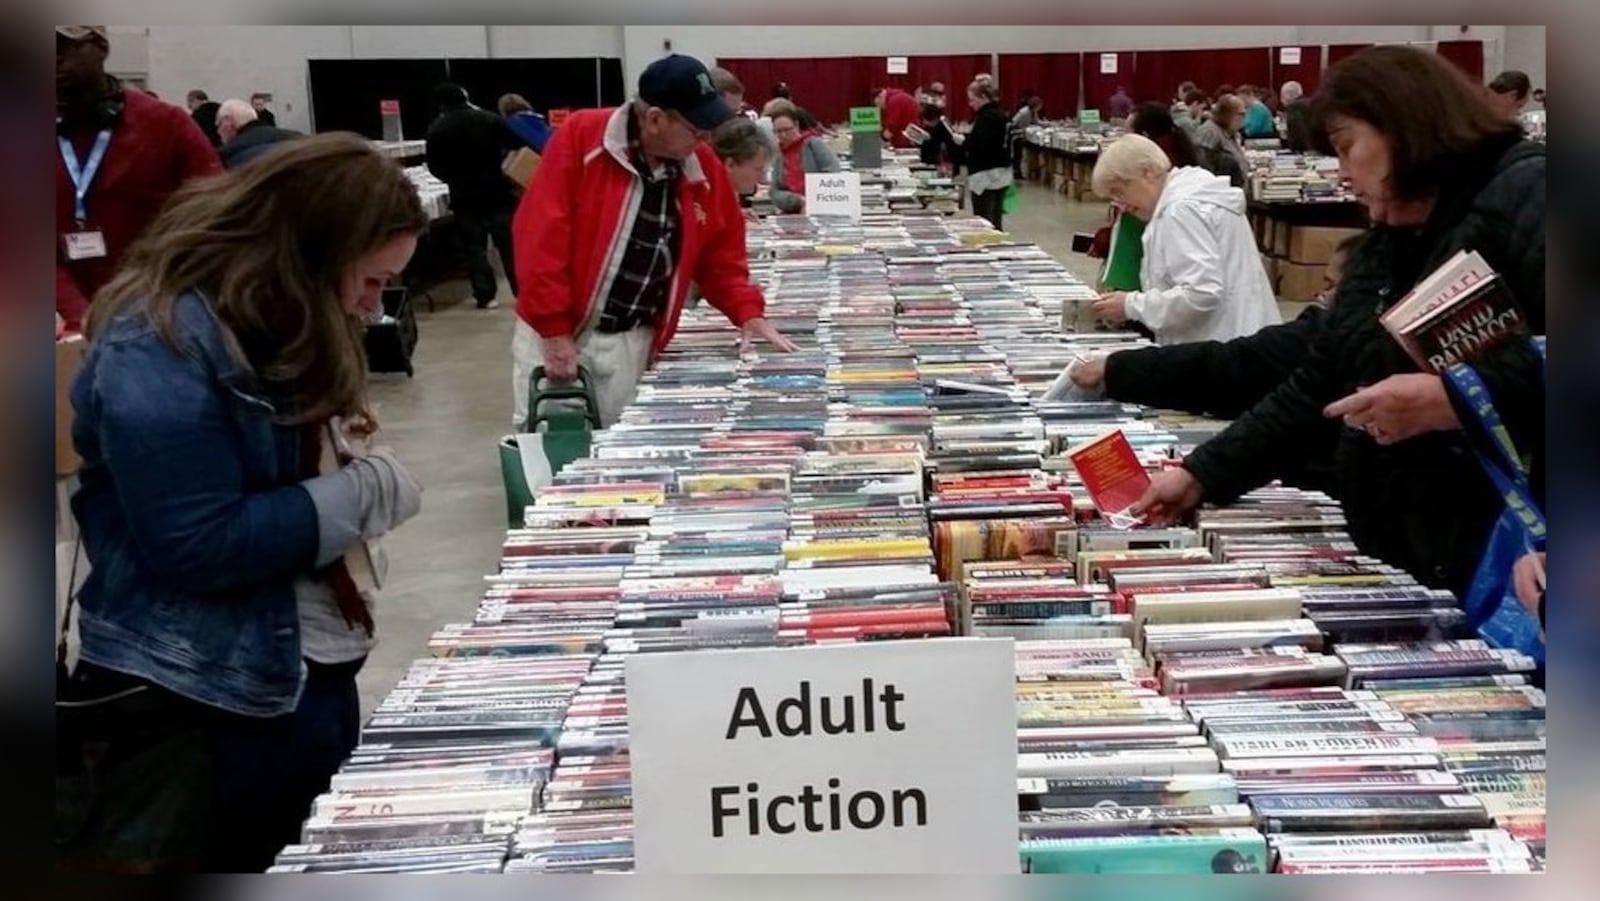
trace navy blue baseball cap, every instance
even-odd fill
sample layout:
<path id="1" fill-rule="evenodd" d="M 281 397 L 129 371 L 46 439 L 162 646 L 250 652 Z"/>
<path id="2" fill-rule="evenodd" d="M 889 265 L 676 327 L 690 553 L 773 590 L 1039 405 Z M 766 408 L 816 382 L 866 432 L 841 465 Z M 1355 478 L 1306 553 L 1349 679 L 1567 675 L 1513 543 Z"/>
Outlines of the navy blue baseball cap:
<path id="1" fill-rule="evenodd" d="M 678 113 L 698 129 L 710 131 L 732 118 L 735 113 L 717 91 L 707 68 L 697 59 L 686 55 L 672 54 L 659 59 L 646 68 L 639 78 L 638 93 L 640 98 L 652 106 Z"/>

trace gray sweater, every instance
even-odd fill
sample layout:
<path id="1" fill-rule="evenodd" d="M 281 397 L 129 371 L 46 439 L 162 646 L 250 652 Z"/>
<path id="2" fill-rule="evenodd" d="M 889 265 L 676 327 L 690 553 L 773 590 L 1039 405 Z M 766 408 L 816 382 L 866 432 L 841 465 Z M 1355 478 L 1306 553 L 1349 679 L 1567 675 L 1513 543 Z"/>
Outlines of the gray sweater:
<path id="1" fill-rule="evenodd" d="M 770 175 L 770 197 L 775 207 L 782 213 L 798 213 L 804 210 L 804 195 L 785 190 L 785 157 L 780 153 L 774 159 Z M 805 139 L 801 152 L 802 169 L 807 173 L 837 172 L 841 170 L 839 161 L 824 139 L 815 136 Z"/>

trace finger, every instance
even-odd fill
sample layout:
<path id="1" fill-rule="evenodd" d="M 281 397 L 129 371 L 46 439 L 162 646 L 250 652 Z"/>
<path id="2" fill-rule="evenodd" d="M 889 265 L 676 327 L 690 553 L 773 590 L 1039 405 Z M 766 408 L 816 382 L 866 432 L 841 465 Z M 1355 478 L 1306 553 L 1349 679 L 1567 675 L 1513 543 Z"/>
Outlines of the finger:
<path id="1" fill-rule="evenodd" d="M 1136 516 L 1144 514 L 1155 506 L 1159 504 L 1159 485 L 1157 481 L 1152 481 L 1138 500 L 1127 509 L 1129 513 Z"/>
<path id="2" fill-rule="evenodd" d="M 1352 413 L 1369 409 L 1372 404 L 1372 397 L 1363 390 L 1349 395 L 1328 405 L 1324 410 L 1324 415 L 1328 418 L 1334 418 L 1345 417 Z"/>

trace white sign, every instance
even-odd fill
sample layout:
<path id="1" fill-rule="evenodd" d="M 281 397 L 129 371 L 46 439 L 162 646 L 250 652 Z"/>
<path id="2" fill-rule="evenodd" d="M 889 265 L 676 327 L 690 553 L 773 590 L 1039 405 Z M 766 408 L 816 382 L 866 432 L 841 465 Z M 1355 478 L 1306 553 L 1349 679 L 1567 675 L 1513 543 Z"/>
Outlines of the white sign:
<path id="1" fill-rule="evenodd" d="M 1293 47 L 1281 47 L 1279 51 L 1279 65 L 1297 65 L 1301 64 L 1302 56 L 1302 51 L 1300 47 L 1297 46 Z"/>
<path id="2" fill-rule="evenodd" d="M 1118 53 L 1102 53 L 1100 56 L 1100 70 L 1101 74 L 1116 74 L 1118 71 Z"/>
<path id="3" fill-rule="evenodd" d="M 908 58 L 904 56 L 891 56 L 887 58 L 887 74 L 908 74 Z"/>
<path id="4" fill-rule="evenodd" d="M 787 648 L 633 655 L 626 662 L 637 870 L 646 874 L 883 873 L 1007 874 L 1019 871 L 1016 793 L 1016 712 L 1013 647 L 1008 639 L 943 639 Z"/>
<path id="5" fill-rule="evenodd" d="M 840 172 L 836 173 L 805 173 L 805 205 L 804 212 L 808 215 L 824 215 L 847 216 L 854 220 L 860 220 L 862 213 L 860 174 L 855 172 Z"/>

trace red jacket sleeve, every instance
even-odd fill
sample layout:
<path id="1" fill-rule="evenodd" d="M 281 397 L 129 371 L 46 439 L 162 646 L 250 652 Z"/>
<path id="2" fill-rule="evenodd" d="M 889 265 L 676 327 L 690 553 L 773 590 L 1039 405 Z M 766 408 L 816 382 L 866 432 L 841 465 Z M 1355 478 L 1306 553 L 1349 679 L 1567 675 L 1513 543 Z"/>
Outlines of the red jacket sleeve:
<path id="1" fill-rule="evenodd" d="M 765 316 L 765 301 L 760 289 L 750 282 L 746 238 L 746 225 L 740 204 L 721 162 L 715 160 L 705 164 L 710 178 L 708 184 L 715 226 L 706 237 L 706 246 L 699 258 L 695 279 L 707 301 L 739 326 L 752 319 Z"/>
<path id="2" fill-rule="evenodd" d="M 78 332 L 82 330 L 82 322 L 88 310 L 88 301 L 72 275 L 58 259 L 56 282 L 56 311 L 62 318 L 68 331 Z"/>
<path id="3" fill-rule="evenodd" d="M 582 164 L 578 151 L 580 129 L 570 122 L 555 129 L 513 219 L 513 250 L 519 293 L 516 312 L 541 336 L 554 337 L 573 334 L 577 326 L 571 274 L 573 230 L 571 221 L 576 210 Z"/>

